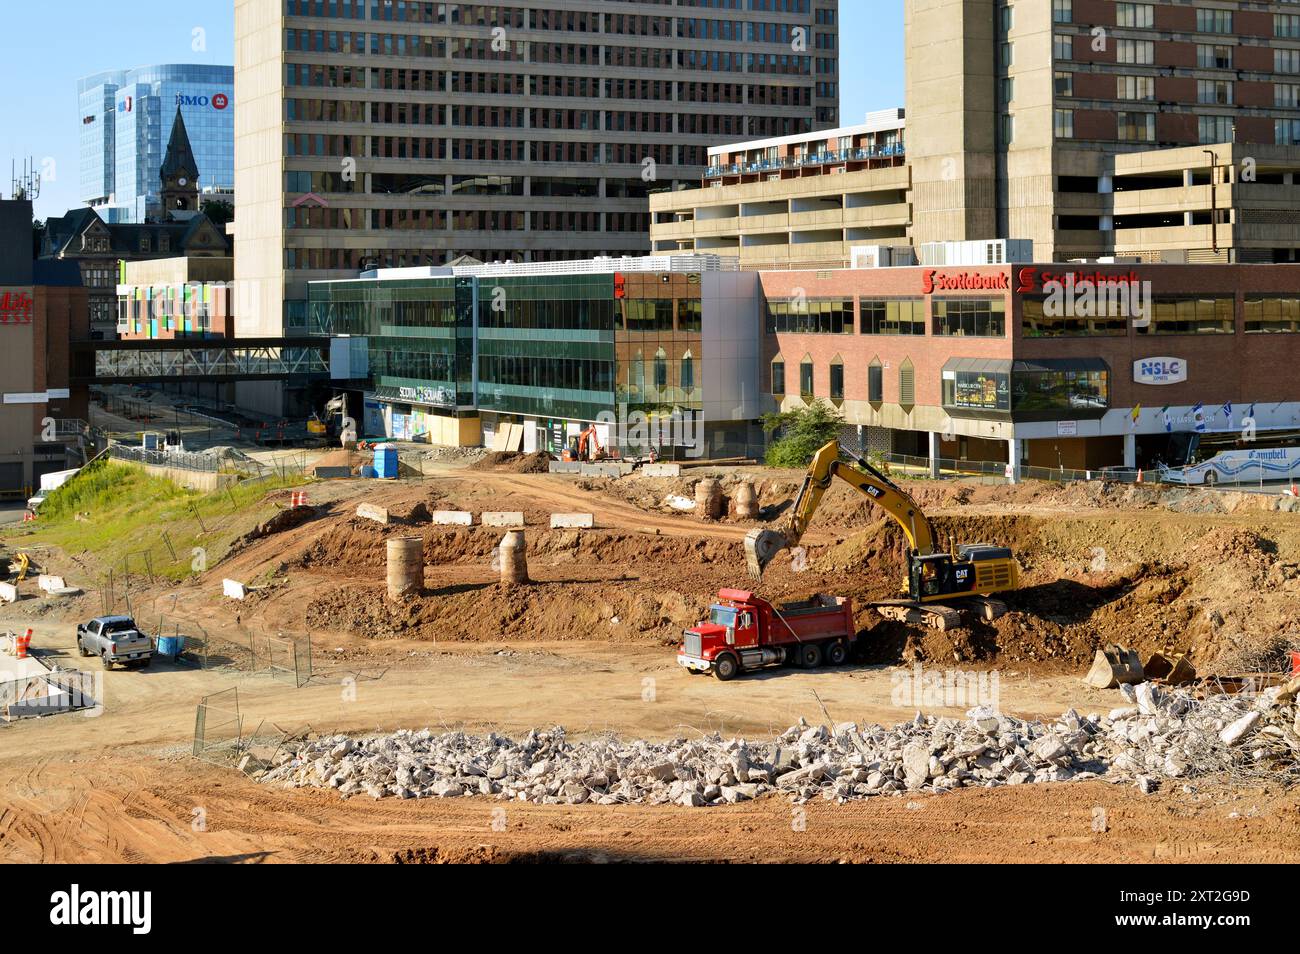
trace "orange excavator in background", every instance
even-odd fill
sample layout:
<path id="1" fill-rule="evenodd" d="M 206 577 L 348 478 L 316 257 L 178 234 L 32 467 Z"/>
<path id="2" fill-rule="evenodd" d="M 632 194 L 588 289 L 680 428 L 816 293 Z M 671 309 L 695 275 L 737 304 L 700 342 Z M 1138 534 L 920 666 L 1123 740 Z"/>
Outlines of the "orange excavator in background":
<path id="1" fill-rule="evenodd" d="M 572 446 L 563 453 L 563 460 L 567 462 L 591 462 L 606 459 L 607 455 L 599 440 L 596 424 L 591 424 L 579 434 Z"/>

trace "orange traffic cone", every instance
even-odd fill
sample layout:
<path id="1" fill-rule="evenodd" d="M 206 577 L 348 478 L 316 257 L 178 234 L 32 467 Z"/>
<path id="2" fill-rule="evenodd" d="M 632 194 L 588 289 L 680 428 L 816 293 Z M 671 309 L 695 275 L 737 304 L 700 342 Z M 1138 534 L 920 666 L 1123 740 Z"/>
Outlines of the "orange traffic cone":
<path id="1" fill-rule="evenodd" d="M 1144 482 L 1143 470 L 1139 468 L 1137 473 L 1137 477 L 1136 482 L 1140 484 Z"/>
<path id="2" fill-rule="evenodd" d="M 18 659 L 25 659 L 28 657 L 30 645 L 32 637 L 32 629 L 28 628 L 23 635 L 15 636 L 15 654 Z"/>

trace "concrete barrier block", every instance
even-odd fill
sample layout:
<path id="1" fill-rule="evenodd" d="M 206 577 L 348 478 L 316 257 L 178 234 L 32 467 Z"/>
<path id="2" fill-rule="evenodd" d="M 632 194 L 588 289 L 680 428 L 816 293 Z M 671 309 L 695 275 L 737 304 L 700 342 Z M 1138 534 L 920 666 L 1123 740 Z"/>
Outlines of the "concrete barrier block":
<path id="1" fill-rule="evenodd" d="M 566 462 L 552 461 L 549 465 L 549 472 L 559 474 L 581 474 L 582 464 L 578 462 Z"/>
<path id="2" fill-rule="evenodd" d="M 49 593 L 67 588 L 64 579 L 60 576 L 55 576 L 42 574 L 38 576 L 38 587 L 43 591 Z"/>
<path id="3" fill-rule="evenodd" d="M 615 478 L 632 473 L 634 469 L 633 464 L 617 462 L 603 462 L 599 463 L 588 463 L 582 464 L 580 473 L 584 476 L 603 477 L 611 477 Z"/>
<path id="4" fill-rule="evenodd" d="M 223 579 L 223 596 L 235 599 L 244 599 L 246 595 L 246 589 L 245 585 L 237 581 L 230 579 Z"/>
<path id="5" fill-rule="evenodd" d="M 471 512 L 449 511 L 435 511 L 432 515 L 432 523 L 436 525 L 463 526 L 472 526 L 473 522 L 473 516 Z"/>
<path id="6" fill-rule="evenodd" d="M 17 586 L 7 583 L 0 583 L 0 599 L 10 603 L 17 601 L 18 597 Z"/>
<path id="7" fill-rule="evenodd" d="M 362 504 L 357 507 L 356 512 L 357 516 L 377 522 L 386 525 L 389 523 L 389 514 L 388 509 L 368 504 Z"/>
<path id="8" fill-rule="evenodd" d="M 681 465 L 673 463 L 656 463 L 654 464 L 647 464 L 642 467 L 640 471 L 641 475 L 647 477 L 653 477 L 676 478 L 681 476 Z"/>
<path id="9" fill-rule="evenodd" d="M 594 515 L 590 513 L 557 513 L 551 515 L 551 529 L 590 529 L 594 527 Z"/>
<path id="10" fill-rule="evenodd" d="M 482 512 L 481 517 L 481 522 L 483 526 L 503 528 L 521 528 L 525 526 L 524 516 L 523 512 Z"/>

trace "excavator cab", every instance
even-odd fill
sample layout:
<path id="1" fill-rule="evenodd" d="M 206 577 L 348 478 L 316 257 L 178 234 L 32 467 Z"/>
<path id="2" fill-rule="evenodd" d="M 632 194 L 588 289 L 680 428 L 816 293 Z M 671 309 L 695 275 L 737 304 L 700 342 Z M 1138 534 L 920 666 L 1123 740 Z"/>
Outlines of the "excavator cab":
<path id="1" fill-rule="evenodd" d="M 984 595 L 1016 589 L 1018 585 L 1018 567 L 1009 548 L 979 544 L 960 546 L 956 555 L 941 552 L 925 555 L 913 554 L 910 559 L 910 574 L 907 587 L 911 600 L 926 602 L 950 596 Z"/>

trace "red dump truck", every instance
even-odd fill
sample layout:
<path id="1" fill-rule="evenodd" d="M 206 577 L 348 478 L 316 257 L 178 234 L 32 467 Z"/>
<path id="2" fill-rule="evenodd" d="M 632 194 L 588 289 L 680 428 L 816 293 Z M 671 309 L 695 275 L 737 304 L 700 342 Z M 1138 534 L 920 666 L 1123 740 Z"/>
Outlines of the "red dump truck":
<path id="1" fill-rule="evenodd" d="M 713 673 L 719 680 L 728 681 L 743 671 L 787 663 L 813 669 L 823 664 L 838 665 L 846 661 L 856 631 L 850 599 L 819 595 L 803 602 L 775 605 L 748 591 L 722 588 L 710 610 L 709 619 L 685 631 L 677 659 L 679 665 L 694 673 Z"/>

